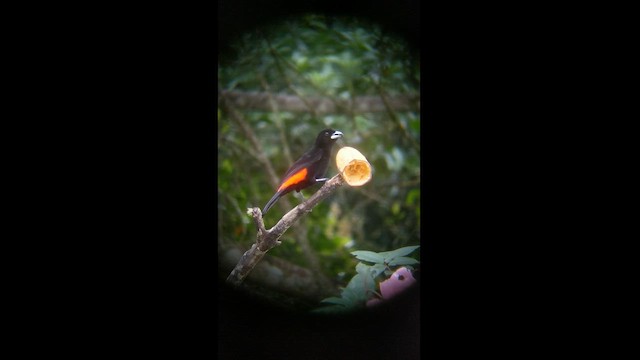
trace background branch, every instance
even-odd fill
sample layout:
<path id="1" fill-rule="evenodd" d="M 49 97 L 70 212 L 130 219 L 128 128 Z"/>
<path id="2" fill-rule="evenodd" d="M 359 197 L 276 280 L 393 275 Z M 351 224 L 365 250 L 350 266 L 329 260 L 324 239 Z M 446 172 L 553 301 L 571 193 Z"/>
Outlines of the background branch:
<path id="1" fill-rule="evenodd" d="M 383 100 L 378 96 L 358 96 L 350 100 L 344 99 L 334 99 L 326 97 L 310 96 L 303 98 L 295 95 L 281 94 L 270 94 L 266 92 L 254 92 L 232 91 L 222 90 L 221 95 L 235 107 L 247 110 L 252 110 L 275 111 L 274 104 L 277 104 L 278 109 L 281 111 L 309 113 L 309 107 L 313 107 L 315 115 L 320 115 L 342 113 L 340 105 L 346 109 L 351 109 L 354 114 L 386 112 L 390 110 L 397 111 L 419 111 L 419 95 L 411 96 L 406 95 L 392 96 L 386 96 Z"/>

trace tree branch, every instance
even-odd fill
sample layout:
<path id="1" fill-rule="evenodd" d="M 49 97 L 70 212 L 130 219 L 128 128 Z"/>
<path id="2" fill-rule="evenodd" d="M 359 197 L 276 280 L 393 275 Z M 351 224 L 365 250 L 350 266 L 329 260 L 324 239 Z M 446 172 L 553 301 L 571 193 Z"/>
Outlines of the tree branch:
<path id="1" fill-rule="evenodd" d="M 260 208 L 256 207 L 249 209 L 257 228 L 257 234 L 256 243 L 247 251 L 243 255 L 226 280 L 229 284 L 240 285 L 245 278 L 264 256 L 271 249 L 280 244 L 279 238 L 295 223 L 304 215 L 309 212 L 321 201 L 327 197 L 340 186 L 344 184 L 343 179 L 339 173 L 329 180 L 315 193 L 307 200 L 295 207 L 287 213 L 270 229 L 266 231 Z"/>
<path id="2" fill-rule="evenodd" d="M 230 91 L 223 90 L 220 94 L 223 97 L 237 108 L 251 110 L 274 111 L 274 101 L 280 111 L 297 112 L 309 112 L 309 105 L 313 108 L 315 114 L 319 115 L 336 113 L 340 112 L 340 107 L 347 109 L 352 109 L 354 114 L 385 112 L 390 110 L 397 111 L 419 111 L 419 95 L 411 96 L 406 95 L 392 96 L 388 96 L 382 100 L 379 96 L 359 96 L 350 100 L 338 99 L 333 99 L 325 97 L 309 96 L 303 98 L 294 95 L 280 94 L 271 95 L 264 92 L 252 92 Z"/>

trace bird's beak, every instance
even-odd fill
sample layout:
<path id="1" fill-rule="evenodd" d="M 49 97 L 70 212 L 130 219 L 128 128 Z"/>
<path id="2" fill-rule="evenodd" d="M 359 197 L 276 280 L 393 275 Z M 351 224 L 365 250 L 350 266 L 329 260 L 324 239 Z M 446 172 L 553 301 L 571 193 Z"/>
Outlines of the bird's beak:
<path id="1" fill-rule="evenodd" d="M 331 135 L 331 139 L 334 140 L 339 138 L 343 136 L 343 133 L 340 131 L 336 131 Z"/>

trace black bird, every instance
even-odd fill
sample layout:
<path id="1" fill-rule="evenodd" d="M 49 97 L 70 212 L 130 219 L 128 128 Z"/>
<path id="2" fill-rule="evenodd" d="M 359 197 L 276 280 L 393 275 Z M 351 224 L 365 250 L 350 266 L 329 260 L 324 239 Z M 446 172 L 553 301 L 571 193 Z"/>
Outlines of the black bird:
<path id="1" fill-rule="evenodd" d="M 329 179 L 323 177 L 327 170 L 331 154 L 332 145 L 344 134 L 340 131 L 330 129 L 325 129 L 319 133 L 312 148 L 299 158 L 289 169 L 284 175 L 277 191 L 265 206 L 262 212 L 264 215 L 280 197 L 294 190 L 299 191 L 320 182 L 323 182 Z"/>

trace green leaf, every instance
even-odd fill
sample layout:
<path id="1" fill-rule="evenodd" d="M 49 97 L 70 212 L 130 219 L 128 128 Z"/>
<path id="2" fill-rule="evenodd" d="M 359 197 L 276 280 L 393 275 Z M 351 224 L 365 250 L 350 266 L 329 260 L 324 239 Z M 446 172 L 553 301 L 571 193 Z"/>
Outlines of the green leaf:
<path id="1" fill-rule="evenodd" d="M 384 272 L 387 268 L 384 264 L 376 264 L 372 266 L 371 267 L 371 272 L 374 278 L 378 277 L 380 274 Z"/>
<path id="2" fill-rule="evenodd" d="M 398 257 L 388 263 L 391 266 L 404 265 L 408 265 L 417 264 L 420 262 L 415 259 L 408 257 Z"/>
<path id="3" fill-rule="evenodd" d="M 378 263 L 382 264 L 383 263 L 385 258 L 381 254 L 370 251 L 354 251 L 350 253 L 355 256 L 356 256 L 357 259 L 369 262 Z"/>
<path id="4" fill-rule="evenodd" d="M 420 132 L 420 118 L 416 116 L 411 116 L 410 119 L 409 125 L 411 129 L 413 132 L 418 133 Z"/>
<path id="5" fill-rule="evenodd" d="M 349 302 L 343 298 L 334 297 L 330 297 L 325 299 L 324 298 L 321 302 L 325 303 L 329 303 L 341 305 L 346 306 L 350 303 Z"/>
<path id="6" fill-rule="evenodd" d="M 343 289 L 341 295 L 345 306 L 355 306 L 355 304 L 362 296 L 364 290 L 361 286 L 362 282 L 360 278 L 362 276 L 358 275 L 354 276 L 347 287 Z"/>
<path id="7" fill-rule="evenodd" d="M 394 202 L 391 208 L 391 211 L 393 215 L 397 215 L 400 211 L 400 205 L 398 201 Z"/>
<path id="8" fill-rule="evenodd" d="M 342 296 L 347 297 L 352 301 L 354 306 L 367 300 L 368 294 L 375 289 L 376 283 L 371 273 L 368 268 L 363 270 L 361 267 L 361 271 L 353 277 L 347 286 L 344 290 Z"/>
<path id="9" fill-rule="evenodd" d="M 231 165 L 231 161 L 228 159 L 224 159 L 222 162 L 222 170 L 227 173 L 232 173 L 233 171 L 233 166 Z"/>
<path id="10" fill-rule="evenodd" d="M 371 266 L 362 263 L 358 263 L 356 266 L 356 272 L 359 274 L 365 275 L 369 275 L 370 274 Z"/>
<path id="11" fill-rule="evenodd" d="M 407 195 L 406 200 L 406 204 L 407 206 L 411 206 L 415 204 L 417 199 L 419 202 L 420 193 L 420 189 L 412 189 Z"/>
<path id="12" fill-rule="evenodd" d="M 410 246 L 404 247 L 391 251 L 385 252 L 381 252 L 377 254 L 381 256 L 388 262 L 392 260 L 397 257 L 404 256 L 409 254 L 420 247 L 420 245 L 416 245 L 418 246 Z"/>

